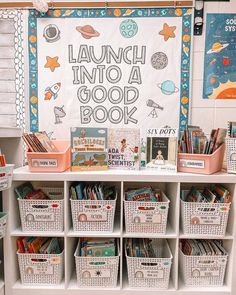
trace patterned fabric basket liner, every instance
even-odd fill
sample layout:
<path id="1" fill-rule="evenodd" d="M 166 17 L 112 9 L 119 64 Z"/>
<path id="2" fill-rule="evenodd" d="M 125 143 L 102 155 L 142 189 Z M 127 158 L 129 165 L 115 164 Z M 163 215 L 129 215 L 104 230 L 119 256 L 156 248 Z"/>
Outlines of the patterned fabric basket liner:
<path id="1" fill-rule="evenodd" d="M 79 242 L 76 250 L 74 256 L 75 256 L 76 270 L 77 278 L 77 282 L 80 287 L 89 287 L 114 288 L 117 286 L 117 282 L 119 265 L 120 255 L 118 242 L 117 247 L 118 251 L 117 256 L 101 257 L 81 257 L 80 254 L 80 242 Z"/>
<path id="2" fill-rule="evenodd" d="M 226 229 L 227 225 L 229 212 L 231 203 L 206 203 L 186 202 L 180 199 L 181 205 L 181 221 L 182 225 L 183 233 L 189 235 L 197 235 L 201 236 L 203 235 L 212 236 L 217 236 L 221 237 L 225 236 Z M 185 195 L 190 191 L 184 190 L 181 192 Z"/>
<path id="3" fill-rule="evenodd" d="M 64 227 L 64 187 L 57 188 L 43 187 L 39 187 L 53 200 L 38 200 L 18 199 L 21 220 L 22 228 L 24 232 L 39 231 L 48 232 L 46 231 L 62 232 Z"/>
<path id="4" fill-rule="evenodd" d="M 14 164 L 7 164 L 6 166 L 0 167 L 0 191 L 2 191 L 10 188 L 12 183 L 13 172 L 14 168 Z"/>
<path id="5" fill-rule="evenodd" d="M 222 286 L 224 282 L 224 278 L 228 255 L 216 256 L 189 256 L 184 254 L 181 249 L 179 249 L 180 271 L 185 284 L 185 285 L 190 286 L 206 287 L 211 286 Z"/>
<path id="6" fill-rule="evenodd" d="M 168 289 L 171 266 L 173 257 L 170 250 L 168 243 L 165 239 L 153 239 L 153 246 L 155 253 L 156 258 L 152 258 L 134 257 L 128 256 L 126 250 L 126 255 L 128 274 L 129 287 L 134 288 L 145 288 L 164 289 Z"/>
<path id="7" fill-rule="evenodd" d="M 51 285 L 60 284 L 63 276 L 64 270 L 64 251 L 59 254 L 39 254 L 17 253 L 20 273 L 22 284 L 41 285 Z"/>
<path id="8" fill-rule="evenodd" d="M 114 200 L 71 200 L 71 207 L 73 227 L 73 231 L 105 232 L 112 232 L 114 225 L 114 219 L 115 213 L 117 196 Z"/>
<path id="9" fill-rule="evenodd" d="M 169 206 L 170 201 L 162 191 L 161 193 L 163 202 L 150 202 L 128 201 L 124 200 L 125 217 L 126 233 L 146 233 L 165 234 L 166 232 L 167 223 Z"/>

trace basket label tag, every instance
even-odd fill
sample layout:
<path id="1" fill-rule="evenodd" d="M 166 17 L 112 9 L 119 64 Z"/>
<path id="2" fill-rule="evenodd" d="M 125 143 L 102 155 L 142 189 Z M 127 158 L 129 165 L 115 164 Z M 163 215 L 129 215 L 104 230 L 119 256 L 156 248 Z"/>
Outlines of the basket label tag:
<path id="1" fill-rule="evenodd" d="M 138 278 L 155 279 L 153 278 L 158 279 L 163 279 L 164 277 L 164 270 L 162 269 L 159 269 L 155 270 L 136 270 L 135 274 L 135 278 Z"/>
<path id="2" fill-rule="evenodd" d="M 203 169 L 205 168 L 205 161 L 203 160 L 194 160 L 180 159 L 179 162 L 180 167 L 192 168 Z"/>
<path id="3" fill-rule="evenodd" d="M 57 167 L 58 165 L 58 161 L 55 159 L 32 159 L 32 161 L 31 162 L 33 167 Z"/>
<path id="4" fill-rule="evenodd" d="M 220 272 L 219 268 L 215 267 L 213 268 L 207 267 L 203 267 L 205 268 L 192 268 L 192 277 L 196 278 L 197 277 L 207 277 L 220 276 Z"/>
<path id="5" fill-rule="evenodd" d="M 162 221 L 162 215 L 157 213 L 155 214 L 151 213 L 153 214 L 144 213 L 146 214 L 135 214 L 137 213 L 133 214 L 133 223 L 153 223 L 160 224 Z"/>
<path id="6" fill-rule="evenodd" d="M 192 225 L 220 225 L 221 223 L 221 217 L 219 216 L 211 216 L 207 215 L 203 216 L 192 215 L 191 217 L 191 221 L 190 221 Z"/>
<path id="7" fill-rule="evenodd" d="M 38 221 L 36 222 L 41 221 L 50 222 L 55 221 L 55 217 L 53 213 L 47 213 L 41 212 L 35 213 L 33 212 L 31 213 L 26 216 L 27 221 Z M 31 214 L 32 220 L 29 220 L 29 217 Z"/>
<path id="8" fill-rule="evenodd" d="M 1 179 L 0 182 L 0 191 L 6 189 L 8 185 L 8 181 L 5 177 L 5 179 Z"/>
<path id="9" fill-rule="evenodd" d="M 49 265 L 45 265 L 39 264 L 41 265 L 33 265 L 26 267 L 25 271 L 27 275 L 53 275 L 54 271 L 53 270 L 53 266 Z"/>
<path id="10" fill-rule="evenodd" d="M 100 268 L 102 269 L 87 269 L 82 271 L 82 277 L 83 279 L 94 278 L 110 278 L 111 276 L 111 271 L 110 269 L 106 269 Z"/>
<path id="11" fill-rule="evenodd" d="M 78 217 L 78 221 L 82 222 L 86 222 L 88 221 L 92 222 L 103 221 L 107 221 L 108 217 L 107 216 L 107 212 L 79 212 Z"/>

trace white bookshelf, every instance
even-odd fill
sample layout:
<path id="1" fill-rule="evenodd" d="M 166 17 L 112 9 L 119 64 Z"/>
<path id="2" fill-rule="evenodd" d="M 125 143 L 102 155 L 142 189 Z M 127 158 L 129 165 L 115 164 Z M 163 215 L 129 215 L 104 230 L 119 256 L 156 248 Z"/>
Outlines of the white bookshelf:
<path id="1" fill-rule="evenodd" d="M 3 200 L 4 202 L 4 210 L 9 211 L 7 234 L 4 241 L 5 261 L 5 295 L 42 295 L 40 294 L 49 295 L 59 294 L 68 295 L 98 295 L 111 294 L 124 295 L 147 294 L 154 295 L 158 294 L 165 295 L 169 294 L 180 295 L 206 295 L 215 293 L 221 295 L 236 295 L 236 282 L 235 278 L 236 268 L 236 248 L 235 244 L 236 230 L 236 222 L 234 217 L 236 210 L 236 176 L 223 173 L 208 176 L 204 175 L 188 174 L 179 173 L 175 174 L 158 174 L 153 171 L 144 170 L 140 171 L 127 171 L 115 170 L 96 172 L 85 172 L 81 173 L 77 172 L 51 173 L 30 173 L 27 166 L 15 170 L 14 172 L 12 188 L 4 192 Z M 192 287 L 186 287 L 183 283 L 179 274 L 178 251 L 179 239 L 188 237 L 182 234 L 180 223 L 180 191 L 182 187 L 188 187 L 193 184 L 200 185 L 213 184 L 215 183 L 221 183 L 228 187 L 233 195 L 233 201 L 231 207 L 227 229 L 227 233 L 224 239 L 224 246 L 229 254 L 224 283 L 223 287 L 207 287 L 202 288 Z M 126 260 L 123 254 L 123 244 L 124 238 L 131 237 L 145 237 L 167 238 L 173 255 L 169 289 L 164 291 L 160 291 L 149 289 L 131 289 L 129 286 L 126 271 Z M 119 190 L 119 196 L 117 200 L 117 209 L 115 220 L 114 232 L 110 233 L 92 232 L 94 233 L 73 232 L 72 225 L 69 196 L 69 186 L 74 181 L 99 181 L 115 183 Z M 65 255 L 65 268 L 64 279 L 59 286 L 28 286 L 21 284 L 16 253 L 16 239 L 20 236 L 57 236 L 64 239 Z M 97 289 L 79 288 L 76 280 L 74 255 L 76 244 L 80 236 L 109 237 L 116 237 L 120 239 L 121 256 L 118 283 L 117 287 L 108 289 L 102 288 Z M 18 203 L 14 194 L 14 188 L 22 183 L 30 180 L 34 184 L 39 183 L 46 184 L 53 187 L 55 185 L 64 187 L 65 198 L 64 225 L 64 232 L 58 234 L 54 232 L 43 233 L 43 232 L 22 233 L 19 215 Z M 165 235 L 143 234 L 130 234 L 125 231 L 123 212 L 123 194 L 125 190 L 132 182 L 138 186 L 142 186 L 148 183 L 155 187 L 161 188 L 166 194 L 170 200 L 170 207 L 169 211 L 167 231 Z M 191 238 L 211 238 L 203 236 L 191 236 Z"/>

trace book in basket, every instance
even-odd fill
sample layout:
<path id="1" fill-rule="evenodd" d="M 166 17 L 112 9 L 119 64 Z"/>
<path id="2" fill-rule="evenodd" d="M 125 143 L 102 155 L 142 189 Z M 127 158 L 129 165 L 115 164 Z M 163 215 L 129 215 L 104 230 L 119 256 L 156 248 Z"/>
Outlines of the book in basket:
<path id="1" fill-rule="evenodd" d="M 140 130 L 136 128 L 120 128 L 116 129 L 108 129 L 108 162 L 109 168 L 118 168 L 124 169 L 139 170 L 140 166 Z"/>
<path id="2" fill-rule="evenodd" d="M 178 131 L 179 130 L 167 127 L 158 129 L 150 128 L 147 131 L 147 138 L 146 165 L 147 168 L 152 168 L 161 171 L 177 172 L 177 143 Z"/>
<path id="3" fill-rule="evenodd" d="M 82 128 L 76 127 L 71 129 L 71 171 L 92 170 L 104 170 L 108 168 L 107 161 L 107 128 Z"/>

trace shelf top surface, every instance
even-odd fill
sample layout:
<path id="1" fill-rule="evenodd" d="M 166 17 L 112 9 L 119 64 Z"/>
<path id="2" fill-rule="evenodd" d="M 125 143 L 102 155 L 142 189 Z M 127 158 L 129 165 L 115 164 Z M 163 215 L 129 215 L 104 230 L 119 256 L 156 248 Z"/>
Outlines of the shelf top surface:
<path id="1" fill-rule="evenodd" d="M 219 182 L 224 183 L 236 183 L 236 174 L 228 174 L 225 172 L 221 172 L 211 175 L 198 174 L 182 173 L 171 173 L 161 174 L 156 171 L 152 170 L 142 169 L 144 170 L 117 170 L 95 171 L 72 172 L 68 170 L 62 173 L 33 173 L 29 171 L 28 166 L 24 166 L 14 170 L 13 179 L 15 181 L 23 181 L 27 180 L 31 181 L 35 180 L 50 181 L 128 181 L 140 181 L 161 182 L 192 182 L 215 183 Z"/>
<path id="2" fill-rule="evenodd" d="M 0 127 L 0 138 L 18 138 L 22 136 L 22 128 L 16 127 Z"/>

